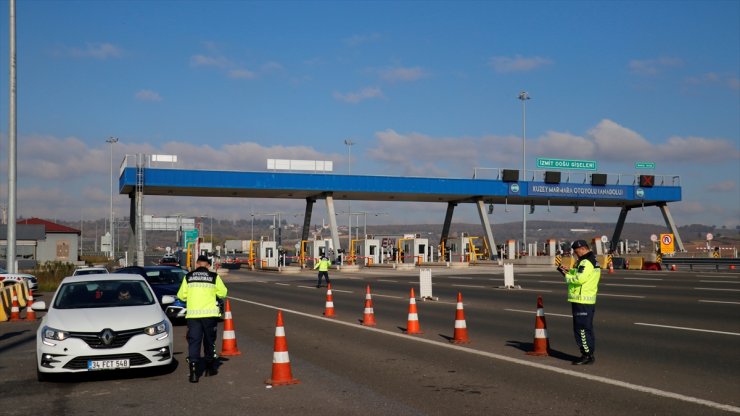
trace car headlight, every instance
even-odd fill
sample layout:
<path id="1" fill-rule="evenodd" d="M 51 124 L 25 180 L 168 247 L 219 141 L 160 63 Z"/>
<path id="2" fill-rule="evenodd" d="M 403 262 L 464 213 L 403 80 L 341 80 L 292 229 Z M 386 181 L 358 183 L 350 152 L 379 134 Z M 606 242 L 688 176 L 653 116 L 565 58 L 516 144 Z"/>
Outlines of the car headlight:
<path id="1" fill-rule="evenodd" d="M 43 338 L 52 340 L 61 341 L 65 340 L 65 339 L 69 338 L 69 333 L 61 330 L 55 329 L 44 325 L 42 333 L 43 333 Z"/>
<path id="2" fill-rule="evenodd" d="M 148 335 L 152 336 L 160 334 L 167 332 L 168 327 L 167 322 L 168 321 L 162 321 L 154 325 L 148 327 L 144 329 L 144 332 Z"/>

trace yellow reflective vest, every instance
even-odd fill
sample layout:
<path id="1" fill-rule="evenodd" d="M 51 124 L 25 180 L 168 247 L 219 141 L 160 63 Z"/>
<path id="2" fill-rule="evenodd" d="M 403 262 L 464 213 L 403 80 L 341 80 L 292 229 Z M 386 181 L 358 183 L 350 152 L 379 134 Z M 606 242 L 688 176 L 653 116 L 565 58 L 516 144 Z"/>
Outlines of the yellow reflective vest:
<path id="1" fill-rule="evenodd" d="M 315 264 L 314 269 L 318 269 L 320 272 L 324 272 L 328 271 L 331 265 L 331 261 L 326 258 L 322 258 L 319 262 Z"/>
<path id="2" fill-rule="evenodd" d="M 220 317 L 220 312 L 216 298 L 224 298 L 227 294 L 227 289 L 219 275 L 217 273 L 209 271 L 206 267 L 199 267 L 185 276 L 177 293 L 177 297 L 186 302 L 186 319 L 197 318 Z"/>
<path id="3" fill-rule="evenodd" d="M 595 304 L 597 295 L 601 271 L 595 256 L 592 252 L 588 252 L 583 256 L 578 259 L 573 269 L 570 269 L 565 275 L 565 279 L 568 285 L 568 302 L 586 304 Z"/>

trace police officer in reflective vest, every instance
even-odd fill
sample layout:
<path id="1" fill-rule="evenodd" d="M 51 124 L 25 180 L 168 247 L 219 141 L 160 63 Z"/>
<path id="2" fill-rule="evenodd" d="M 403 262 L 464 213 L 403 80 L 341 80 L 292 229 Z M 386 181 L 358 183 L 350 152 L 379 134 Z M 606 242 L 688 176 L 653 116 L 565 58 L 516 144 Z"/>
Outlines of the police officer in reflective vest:
<path id="1" fill-rule="evenodd" d="M 601 271 L 595 256 L 591 251 L 586 241 L 577 239 L 571 246 L 577 258 L 573 269 L 565 269 L 562 265 L 557 268 L 564 275 L 568 288 L 568 300 L 572 306 L 573 328 L 576 341 L 581 353 L 581 357 L 573 362 L 574 365 L 588 365 L 594 363 L 595 338 L 593 328 L 593 321 L 595 310 L 595 305 Z"/>
<path id="2" fill-rule="evenodd" d="M 327 286 L 330 282 L 328 271 L 331 265 L 331 261 L 325 256 L 322 256 L 319 261 L 315 264 L 314 269 L 319 269 L 318 275 L 317 288 L 321 288 L 322 276 L 326 278 Z"/>
<path id="3" fill-rule="evenodd" d="M 211 262 L 207 256 L 202 255 L 197 258 L 196 264 L 197 268 L 185 276 L 177 293 L 177 297 L 186 302 L 186 318 L 188 330 L 187 335 L 188 345 L 189 379 L 190 383 L 197 383 L 199 378 L 199 366 L 201 359 L 201 343 L 203 347 L 205 360 L 205 376 L 217 375 L 217 364 L 215 360 L 215 345 L 217 334 L 217 326 L 220 313 L 217 298 L 225 298 L 227 294 L 227 289 L 219 275 L 209 270 Z"/>

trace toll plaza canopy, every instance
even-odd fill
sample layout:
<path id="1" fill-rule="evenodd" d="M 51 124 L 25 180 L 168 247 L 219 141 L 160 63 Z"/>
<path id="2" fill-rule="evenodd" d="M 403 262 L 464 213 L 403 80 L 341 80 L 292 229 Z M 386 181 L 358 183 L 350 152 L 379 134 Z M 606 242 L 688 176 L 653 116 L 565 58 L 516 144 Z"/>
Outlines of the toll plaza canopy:
<path id="1" fill-rule="evenodd" d="M 127 166 L 125 159 L 119 175 L 119 193 L 131 195 L 131 222 L 140 217 L 143 204 L 139 203 L 145 195 L 210 197 L 302 199 L 306 201 L 306 212 L 304 216 L 303 239 L 307 240 L 313 203 L 319 199 L 325 199 L 335 247 L 340 248 L 333 201 L 338 200 L 404 201 L 448 203 L 441 239 L 447 238 L 455 205 L 462 203 L 476 204 L 489 247 L 496 247 L 484 204 L 499 204 L 561 206 L 584 207 L 612 207 L 621 208 L 610 248 L 615 251 L 628 211 L 635 207 L 656 206 L 660 208 L 667 226 L 673 232 L 679 250 L 683 251 L 683 244 L 666 204 L 682 200 L 679 176 L 673 176 L 565 172 L 565 180 L 561 181 L 561 172 L 555 172 L 557 181 L 553 180 L 552 172 L 538 171 L 527 171 L 526 176 L 529 180 L 519 180 L 518 171 L 499 169 L 494 179 L 474 178 L 442 178 L 382 176 L 268 171 L 262 172 L 199 170 L 153 167 L 140 163 L 135 167 Z M 132 222 L 133 235 L 138 227 Z"/>

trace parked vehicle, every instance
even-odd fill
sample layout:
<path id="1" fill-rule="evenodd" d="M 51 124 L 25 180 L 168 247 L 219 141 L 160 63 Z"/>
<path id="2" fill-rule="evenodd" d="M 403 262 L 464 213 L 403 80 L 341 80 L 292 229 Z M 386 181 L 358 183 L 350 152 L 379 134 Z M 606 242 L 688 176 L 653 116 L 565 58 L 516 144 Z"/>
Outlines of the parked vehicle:
<path id="1" fill-rule="evenodd" d="M 32 275 L 28 274 L 18 273 L 8 273 L 6 269 L 0 268 L 0 282 L 4 281 L 27 282 L 29 290 L 33 291 L 37 290 L 38 286 L 38 282 L 36 277 Z"/>
<path id="2" fill-rule="evenodd" d="M 80 267 L 82 268 L 78 268 L 73 271 L 73 276 L 93 274 L 106 274 L 110 272 L 105 268 L 103 267 Z"/>
<path id="3" fill-rule="evenodd" d="M 37 379 L 45 382 L 52 374 L 89 372 L 104 370 L 121 370 L 172 365 L 173 359 L 173 337 L 172 326 L 162 310 L 150 286 L 143 277 L 133 274 L 90 274 L 64 278 L 47 307 L 46 301 L 37 301 L 31 307 L 37 311 L 47 311 L 39 326 L 36 343 L 37 359 Z M 174 298 L 166 295 L 161 301 L 165 304 L 173 303 Z"/>

